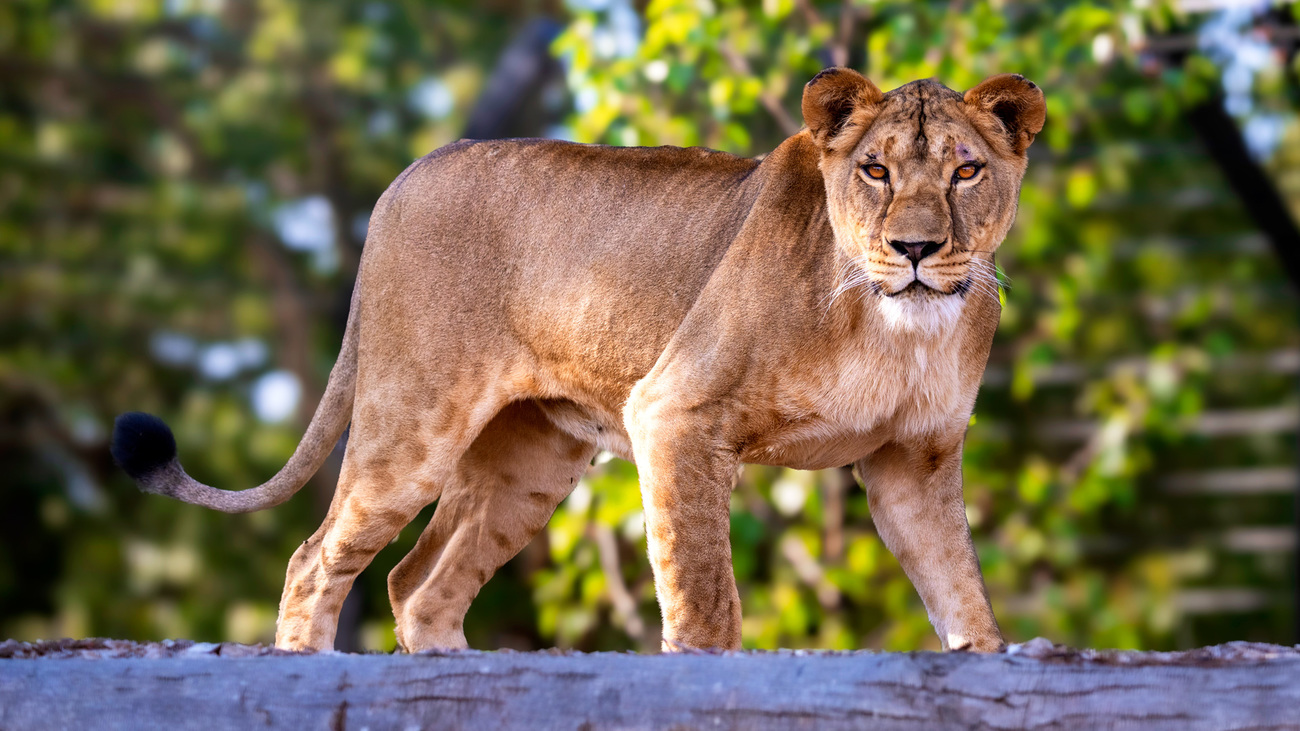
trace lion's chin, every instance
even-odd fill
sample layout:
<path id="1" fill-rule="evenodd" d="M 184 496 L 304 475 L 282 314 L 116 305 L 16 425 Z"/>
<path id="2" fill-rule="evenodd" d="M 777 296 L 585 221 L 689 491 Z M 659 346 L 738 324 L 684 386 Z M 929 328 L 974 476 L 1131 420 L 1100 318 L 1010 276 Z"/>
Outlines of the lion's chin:
<path id="1" fill-rule="evenodd" d="M 917 279 L 903 288 L 878 298 L 879 310 L 887 327 L 892 330 L 933 336 L 949 332 L 959 320 L 965 305 L 966 298 L 959 293 L 947 294 L 928 286 Z"/>

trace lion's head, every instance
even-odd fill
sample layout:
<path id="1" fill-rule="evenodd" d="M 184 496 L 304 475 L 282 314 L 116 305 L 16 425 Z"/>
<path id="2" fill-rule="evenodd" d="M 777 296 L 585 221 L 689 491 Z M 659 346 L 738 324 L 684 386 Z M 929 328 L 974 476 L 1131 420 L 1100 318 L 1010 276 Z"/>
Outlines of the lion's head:
<path id="1" fill-rule="evenodd" d="M 818 74 L 805 87 L 802 105 L 805 121 L 820 152 L 831 224 L 846 265 L 840 289 L 861 288 L 874 294 L 890 324 L 900 328 L 928 329 L 954 321 L 968 292 L 996 287 L 991 257 L 1013 223 L 1028 147 L 1045 122 L 1045 96 L 1035 84 L 1016 74 L 993 76 L 962 95 L 932 80 L 915 81 L 884 94 L 861 73 L 834 67 Z"/>

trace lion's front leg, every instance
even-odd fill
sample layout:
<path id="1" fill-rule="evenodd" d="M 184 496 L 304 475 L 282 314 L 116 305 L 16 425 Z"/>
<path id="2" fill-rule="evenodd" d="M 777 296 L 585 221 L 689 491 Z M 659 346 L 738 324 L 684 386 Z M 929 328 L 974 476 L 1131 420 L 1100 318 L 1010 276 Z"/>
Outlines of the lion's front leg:
<path id="1" fill-rule="evenodd" d="M 729 499 L 738 464 L 735 452 L 718 447 L 716 435 L 701 415 L 674 411 L 670 406 L 632 402 L 628 423 L 638 469 L 646 521 L 648 551 L 663 619 L 664 649 L 707 648 L 739 649 L 741 645 L 741 608 L 733 572 L 729 534 Z"/>
<path id="2" fill-rule="evenodd" d="M 997 651 L 1003 646 L 1003 639 L 991 609 L 972 542 L 962 494 L 960 437 L 944 440 L 920 440 L 907 446 L 892 444 L 856 463 L 867 490 L 872 517 L 886 546 L 892 551 L 918 592 L 945 650 Z"/>

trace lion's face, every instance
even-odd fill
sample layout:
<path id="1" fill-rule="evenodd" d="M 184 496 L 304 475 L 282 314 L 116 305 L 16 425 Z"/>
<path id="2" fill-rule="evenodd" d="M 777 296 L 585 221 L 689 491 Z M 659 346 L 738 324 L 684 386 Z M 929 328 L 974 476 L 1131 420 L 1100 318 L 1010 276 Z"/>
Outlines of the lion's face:
<path id="1" fill-rule="evenodd" d="M 883 312 L 898 326 L 926 328 L 954 320 L 967 294 L 975 290 L 996 291 L 991 256 L 1014 221 L 1019 188 L 1026 164 L 1025 151 L 1044 121 L 1043 92 L 1019 76 L 996 76 L 963 95 L 930 80 L 916 81 L 882 95 L 864 76 L 841 69 L 824 72 L 808 84 L 804 104 L 810 130 L 822 150 L 821 166 L 827 191 L 829 216 L 846 265 L 840 289 L 860 288 L 877 296 Z"/>

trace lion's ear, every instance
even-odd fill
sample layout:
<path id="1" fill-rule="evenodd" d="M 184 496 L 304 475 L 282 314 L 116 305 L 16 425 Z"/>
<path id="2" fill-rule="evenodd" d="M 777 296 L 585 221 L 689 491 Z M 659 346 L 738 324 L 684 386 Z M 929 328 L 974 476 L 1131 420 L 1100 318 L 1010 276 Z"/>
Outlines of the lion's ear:
<path id="1" fill-rule="evenodd" d="M 1002 123 L 1015 154 L 1024 154 L 1045 123 L 1046 107 L 1044 94 L 1038 86 L 1020 74 L 1003 74 L 988 78 L 965 93 L 964 101 L 978 110 L 991 115 Z"/>
<path id="2" fill-rule="evenodd" d="M 814 140 L 823 147 L 838 133 L 843 123 L 853 110 L 861 105 L 878 103 L 883 96 L 879 89 L 863 75 L 851 69 L 840 67 L 835 67 L 822 70 L 805 85 L 802 101 L 802 114 Z"/>

